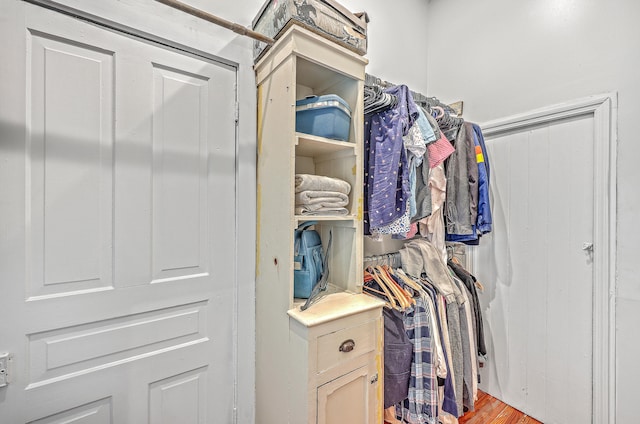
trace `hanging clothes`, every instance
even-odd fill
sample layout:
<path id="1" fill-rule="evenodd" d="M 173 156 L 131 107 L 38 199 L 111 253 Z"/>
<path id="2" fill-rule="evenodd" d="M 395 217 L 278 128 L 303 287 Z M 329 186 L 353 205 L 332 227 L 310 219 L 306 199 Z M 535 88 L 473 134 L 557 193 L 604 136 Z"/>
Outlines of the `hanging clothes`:
<path id="1" fill-rule="evenodd" d="M 459 129 L 454 143 L 455 151 L 445 162 L 446 175 L 448 183 L 446 197 L 445 218 L 447 233 L 462 235 L 473 234 L 472 226 L 475 222 L 472 210 L 475 206 L 477 216 L 477 205 L 473 204 L 469 186 L 477 187 L 477 168 L 472 148 L 473 142 L 472 136 L 467 134 L 467 127 L 463 124 Z M 470 158 L 474 159 L 473 163 L 469 163 Z M 475 166 L 475 175 L 471 165 Z"/>
<path id="2" fill-rule="evenodd" d="M 365 116 L 365 151 L 369 153 L 364 155 L 364 169 L 365 173 L 364 192 L 366 203 L 364 213 L 364 231 L 366 235 L 371 235 L 371 227 L 377 228 L 389 224 L 402 215 L 405 210 L 407 196 L 403 196 L 402 186 L 406 177 L 407 193 L 408 191 L 408 174 L 406 168 L 403 164 L 406 160 L 402 137 L 402 127 L 400 123 L 400 111 L 396 107 L 374 114 Z"/>
<path id="3" fill-rule="evenodd" d="M 471 322 L 471 317 L 470 302 L 466 294 L 466 289 L 461 287 L 462 283 L 455 277 L 453 277 L 454 283 L 460 287 L 464 300 L 463 304 L 458 305 L 460 328 L 462 347 L 463 371 L 463 382 L 461 395 L 464 412 L 474 410 L 474 391 L 476 388 L 474 383 L 476 371 L 476 355 L 473 342 L 475 337 L 473 334 L 473 330 Z"/>
<path id="4" fill-rule="evenodd" d="M 478 391 L 479 373 L 479 358 L 486 354 L 483 325 L 475 278 L 457 263 L 448 260 L 446 241 L 457 241 L 477 245 L 481 236 L 491 231 L 492 219 L 489 194 L 490 172 L 485 141 L 479 126 L 457 117 L 451 108 L 418 94 L 420 105 L 415 102 L 411 91 L 404 84 L 385 88 L 371 87 L 365 89 L 364 214 L 364 234 L 375 239 L 385 235 L 408 240 L 398 252 L 401 264 L 397 269 L 375 267 L 366 269 L 363 292 L 385 299 L 385 331 L 396 331 L 387 337 L 390 345 L 385 347 L 385 417 L 402 423 L 455 424 L 465 411 L 473 410 Z M 407 347 L 399 348 L 404 335 L 399 332 L 400 317 L 404 334 L 411 344 L 411 362 L 407 381 L 405 377 Z M 395 419 L 391 412 L 395 403 Z"/>
<path id="5" fill-rule="evenodd" d="M 442 415 L 449 414 L 456 419 L 458 418 L 458 409 L 456 397 L 455 380 L 455 375 L 453 365 L 453 356 L 448 323 L 447 319 L 446 302 L 445 297 L 438 293 L 435 296 L 438 314 L 439 314 L 439 322 L 441 335 L 443 342 L 443 349 L 445 349 L 445 354 L 447 358 L 448 368 L 448 375 L 443 384 L 443 391 L 440 404 Z"/>
<path id="6" fill-rule="evenodd" d="M 428 187 L 431 193 L 432 207 L 432 211 L 431 215 L 419 221 L 419 230 L 421 235 L 429 240 L 433 245 L 441 254 L 443 260 L 447 260 L 447 255 L 445 239 L 445 232 L 444 215 L 443 210 L 446 198 L 446 179 L 444 165 L 441 163 L 430 169 Z"/>
<path id="7" fill-rule="evenodd" d="M 432 333 L 433 327 L 425 300 L 420 295 L 416 300 L 416 304 L 404 313 L 405 330 L 413 344 L 413 360 L 411 366 L 411 376 L 408 397 L 404 401 L 401 407 L 401 418 L 407 422 L 418 424 L 437 424 L 437 409 L 438 405 L 437 392 L 437 379 L 435 369 L 433 365 L 433 357 L 434 345 Z"/>
<path id="8" fill-rule="evenodd" d="M 445 186 L 446 193 L 443 211 L 446 241 L 457 241 L 469 244 L 478 244 L 481 235 L 491 231 L 491 213 L 489 199 L 489 170 L 486 148 L 480 127 L 454 115 L 452 109 L 431 98 L 416 94 L 428 109 L 419 108 L 413 99 L 412 93 L 404 84 L 383 89 L 373 86 L 368 87 L 365 94 L 365 134 L 364 233 L 378 239 L 382 235 L 390 234 L 394 238 L 406 239 L 415 237 L 418 233 L 424 237 L 429 237 L 433 233 L 420 231 L 420 222 L 434 213 L 434 205 L 430 198 Z M 445 162 L 445 184 L 429 185 L 430 175 L 437 166 Z"/>
<path id="9" fill-rule="evenodd" d="M 413 151 L 415 158 L 414 163 L 416 168 L 412 169 L 415 176 L 412 180 L 412 194 L 416 207 L 411 214 L 411 220 L 415 222 L 432 215 L 432 192 L 429 186 L 429 170 L 431 161 L 429 152 L 429 148 L 437 139 L 434 131 L 423 109 L 419 107 L 418 112 L 418 118 L 413 128 L 421 135 L 420 149 Z"/>
<path id="10" fill-rule="evenodd" d="M 432 283 L 448 302 L 455 302 L 462 303 L 462 296 L 460 291 L 453 282 L 446 265 L 439 251 L 428 241 L 424 239 L 414 239 L 407 243 L 403 248 L 399 250 L 402 264 L 402 269 L 408 274 L 416 278 L 420 278 L 424 272 Z"/>
<path id="11" fill-rule="evenodd" d="M 395 421 L 405 423 L 423 423 L 427 424 L 454 423 L 467 411 L 472 411 L 478 395 L 479 370 L 478 359 L 486 350 L 484 344 L 481 317 L 475 278 L 454 259 L 445 264 L 438 249 L 425 239 L 416 239 L 406 244 L 397 254 L 400 258 L 400 268 L 392 268 L 387 265 L 371 265 L 365 272 L 363 291 L 385 300 L 387 305 L 383 311 L 385 331 L 384 403 L 386 416 L 390 418 L 393 414 L 389 408 L 395 404 Z"/>
<path id="12" fill-rule="evenodd" d="M 481 129 L 477 124 L 473 124 L 474 139 L 479 176 L 478 183 L 479 198 L 478 203 L 477 229 L 480 234 L 486 234 L 492 231 L 492 217 L 490 203 L 489 187 L 490 179 L 490 167 L 484 139 Z"/>
<path id="13" fill-rule="evenodd" d="M 408 397 L 409 389 L 409 380 L 411 376 L 411 368 L 413 352 L 413 344 L 406 332 L 403 317 L 403 313 L 397 310 L 388 308 L 383 308 L 384 326 L 384 356 L 385 360 L 384 365 L 384 409 L 401 402 Z"/>
<path id="14" fill-rule="evenodd" d="M 465 373 L 468 390 L 463 398 L 465 407 L 469 410 L 474 411 L 474 404 L 477 399 L 478 387 L 478 359 L 476 343 L 477 338 L 476 334 L 474 310 L 473 304 L 471 301 L 471 295 L 469 291 L 459 279 L 454 277 L 454 281 L 459 285 L 465 298 L 464 309 L 466 321 L 466 334 L 468 354 L 470 367 L 468 377 Z"/>
<path id="15" fill-rule="evenodd" d="M 409 218 L 412 219 L 418 214 L 419 207 L 421 216 L 428 216 L 431 210 L 430 193 L 427 191 L 421 194 L 420 199 L 418 199 L 417 192 L 417 184 L 424 185 L 428 178 L 428 174 L 423 176 L 422 171 L 418 177 L 417 170 L 422 164 L 427 154 L 426 141 L 416 122 L 410 129 L 408 135 L 403 137 L 404 146 L 407 150 L 409 171 L 410 193 L 409 202 Z"/>
<path id="16" fill-rule="evenodd" d="M 483 322 L 477 290 L 475 285 L 476 281 L 475 277 L 454 261 L 449 260 L 448 265 L 464 284 L 472 295 L 472 301 L 474 305 L 474 311 L 476 322 L 476 339 L 477 353 L 482 356 L 486 355 L 487 351 L 485 343 L 483 327 Z"/>
<path id="17" fill-rule="evenodd" d="M 373 185 L 370 195 L 370 230 L 372 234 L 405 234 L 409 232 L 410 218 L 411 194 L 409 160 L 405 143 L 405 138 L 410 132 L 418 116 L 418 109 L 405 85 L 386 88 L 385 92 L 395 95 L 398 99 L 396 119 L 392 120 L 391 125 L 385 129 L 386 134 L 393 144 L 393 148 L 388 146 L 384 139 L 375 138 L 376 143 L 374 161 L 374 172 Z M 400 150 L 399 163 L 395 161 L 395 150 Z M 399 145 L 398 138 L 402 141 Z"/>
<path id="18" fill-rule="evenodd" d="M 439 251 L 425 239 L 417 239 L 409 242 L 399 251 L 402 262 L 402 267 L 408 274 L 418 278 L 425 275 L 431 283 L 443 296 L 446 302 L 443 307 L 446 311 L 446 318 L 448 330 L 448 337 L 450 348 L 451 369 L 453 373 L 454 390 L 456 395 L 456 408 L 459 414 L 463 409 L 463 397 L 462 399 L 464 376 L 463 378 L 464 367 L 463 352 L 459 305 L 463 304 L 464 299 L 461 292 L 454 282 Z"/>

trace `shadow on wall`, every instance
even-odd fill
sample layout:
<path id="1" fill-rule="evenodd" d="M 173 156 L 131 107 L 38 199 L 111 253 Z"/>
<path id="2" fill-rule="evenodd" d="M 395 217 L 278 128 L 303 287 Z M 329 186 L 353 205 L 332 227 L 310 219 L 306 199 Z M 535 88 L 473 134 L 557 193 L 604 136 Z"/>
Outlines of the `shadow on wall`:
<path id="1" fill-rule="evenodd" d="M 499 373 L 495 365 L 499 363 L 504 367 L 510 367 L 509 354 L 508 350 L 501 347 L 497 350 L 495 340 L 508 340 L 508 324 L 507 315 L 509 305 L 502 304 L 499 299 L 505 299 L 505 296 L 498 296 L 498 292 L 508 289 L 513 284 L 512 260 L 508 243 L 506 206 L 499 191 L 493 183 L 490 190 L 493 224 L 493 232 L 482 236 L 482 244 L 492 248 L 480 250 L 474 247 L 474 268 L 478 270 L 477 278 L 483 283 L 485 289 L 480 295 L 480 299 L 485 328 L 485 341 L 487 345 L 487 358 L 483 369 L 481 382 L 484 388 L 491 387 L 491 394 L 498 397 L 502 396 L 502 386 L 507 383 L 499 379 L 508 375 L 508 371 Z M 492 180 L 497 181 L 499 171 L 493 167 L 491 176 Z M 489 141 L 486 146 L 491 157 L 491 151 Z"/>

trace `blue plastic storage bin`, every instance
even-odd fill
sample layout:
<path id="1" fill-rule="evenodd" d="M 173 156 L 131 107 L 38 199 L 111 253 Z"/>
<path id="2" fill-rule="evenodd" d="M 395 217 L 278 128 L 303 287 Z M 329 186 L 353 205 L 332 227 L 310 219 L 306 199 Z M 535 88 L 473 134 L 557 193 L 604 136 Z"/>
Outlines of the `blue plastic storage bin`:
<path id="1" fill-rule="evenodd" d="M 349 131 L 351 119 L 351 110 L 346 101 L 336 95 L 330 94 L 331 95 L 311 96 L 296 102 L 296 131 L 299 132 L 342 141 L 347 141 L 349 137 Z"/>

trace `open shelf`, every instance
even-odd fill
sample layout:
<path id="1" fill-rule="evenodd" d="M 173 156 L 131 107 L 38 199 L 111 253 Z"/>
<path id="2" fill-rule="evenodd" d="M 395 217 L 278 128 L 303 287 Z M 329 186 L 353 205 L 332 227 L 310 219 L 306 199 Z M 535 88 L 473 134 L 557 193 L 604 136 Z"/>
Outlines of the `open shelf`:
<path id="1" fill-rule="evenodd" d="M 328 67 L 324 64 L 318 61 L 312 61 L 298 56 L 297 61 L 297 66 L 296 83 L 303 86 L 311 88 L 316 94 L 327 94 L 335 90 L 347 81 L 355 84 L 356 80 L 343 73 L 337 71 Z"/>
<path id="2" fill-rule="evenodd" d="M 295 215 L 295 222 L 294 224 L 296 228 L 303 222 L 308 221 L 314 221 L 330 223 L 331 222 L 348 222 L 354 221 L 358 218 L 351 215 L 320 215 L 316 216 L 312 215 Z"/>
<path id="3" fill-rule="evenodd" d="M 356 145 L 355 143 L 336 140 L 326 138 L 298 132 L 296 135 L 296 155 L 312 157 L 325 155 L 343 151 L 347 151 L 354 155 Z"/>

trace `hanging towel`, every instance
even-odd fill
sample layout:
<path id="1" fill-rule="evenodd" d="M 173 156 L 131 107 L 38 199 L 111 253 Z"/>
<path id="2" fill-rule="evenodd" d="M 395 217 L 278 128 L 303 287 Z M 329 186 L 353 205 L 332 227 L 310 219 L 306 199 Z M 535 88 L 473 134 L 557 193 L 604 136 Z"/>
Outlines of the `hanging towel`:
<path id="1" fill-rule="evenodd" d="M 324 176 L 308 174 L 295 174 L 295 192 L 297 193 L 310 190 L 317 191 L 328 191 L 339 192 L 345 194 L 349 194 L 351 187 L 349 183 L 341 179 Z"/>

